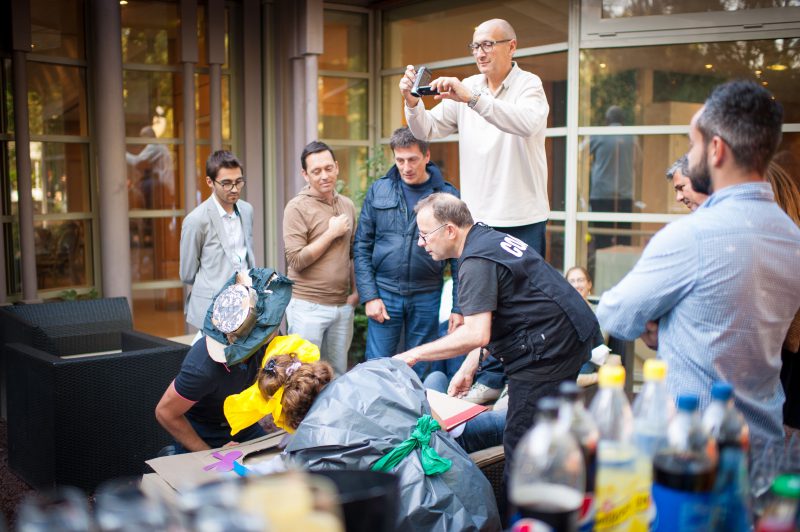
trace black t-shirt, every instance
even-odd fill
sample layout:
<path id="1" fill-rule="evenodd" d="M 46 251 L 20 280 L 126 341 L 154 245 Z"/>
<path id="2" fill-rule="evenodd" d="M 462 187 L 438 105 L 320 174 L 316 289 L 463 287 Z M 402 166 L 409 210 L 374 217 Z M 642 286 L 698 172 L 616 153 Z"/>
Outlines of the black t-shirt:
<path id="1" fill-rule="evenodd" d="M 223 403 L 228 396 L 242 392 L 255 382 L 267 344 L 263 346 L 245 361 L 229 367 L 225 364 L 219 363 L 211 359 L 207 351 L 205 337 L 194 344 L 185 357 L 180 371 L 175 380 L 175 389 L 183 398 L 196 402 L 186 414 L 187 418 L 199 423 L 212 426 L 228 426 L 223 410 Z"/>
<path id="2" fill-rule="evenodd" d="M 479 257 L 469 257 L 462 262 L 459 268 L 459 287 L 458 292 L 459 304 L 464 316 L 468 316 L 488 312 L 494 312 L 498 307 L 498 302 L 513 293 L 513 277 L 510 270 L 491 260 Z M 579 371 L 582 361 L 577 357 L 560 357 L 554 360 L 530 365 L 512 374 L 509 378 L 528 380 L 552 380 L 561 376 L 566 377 Z M 558 313 L 552 318 L 564 322 L 558 327 L 569 327 L 572 331 L 572 325 L 564 314 Z"/>

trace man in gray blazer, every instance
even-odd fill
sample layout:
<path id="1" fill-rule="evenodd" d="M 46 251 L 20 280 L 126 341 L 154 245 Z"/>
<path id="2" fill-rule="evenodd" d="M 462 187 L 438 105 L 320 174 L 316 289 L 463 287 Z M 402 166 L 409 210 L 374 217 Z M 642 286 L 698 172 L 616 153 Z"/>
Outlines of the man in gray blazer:
<path id="1" fill-rule="evenodd" d="M 191 285 L 192 289 L 185 306 L 186 322 L 197 329 L 202 329 L 207 311 L 216 293 L 235 271 L 253 268 L 255 264 L 252 244 L 253 218 L 253 207 L 239 197 L 245 183 L 242 164 L 231 152 L 220 150 L 211 154 L 206 163 L 206 181 L 212 192 L 210 197 L 186 216 L 183 222 L 180 245 L 180 277 L 183 283 Z"/>

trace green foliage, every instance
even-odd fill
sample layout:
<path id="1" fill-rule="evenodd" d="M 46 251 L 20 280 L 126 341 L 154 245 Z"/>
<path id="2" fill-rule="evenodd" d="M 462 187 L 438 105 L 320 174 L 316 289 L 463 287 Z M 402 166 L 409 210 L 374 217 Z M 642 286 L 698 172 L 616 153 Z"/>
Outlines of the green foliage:
<path id="1" fill-rule="evenodd" d="M 65 301 L 88 300 L 92 300 L 99 299 L 100 295 L 94 287 L 89 292 L 85 293 L 79 294 L 76 290 L 72 289 L 65 290 L 59 293 L 58 299 Z"/>
<path id="2" fill-rule="evenodd" d="M 366 179 L 363 188 L 355 192 L 352 199 L 359 212 L 367 192 L 374 181 L 384 176 L 386 172 L 393 163 L 385 154 L 384 147 L 380 145 L 376 145 L 371 150 L 371 156 L 366 159 L 364 167 L 364 171 Z"/>
<path id="3" fill-rule="evenodd" d="M 653 71 L 653 102 L 680 102 L 703 103 L 715 86 L 726 81 L 724 77 L 705 74 L 701 75 L 677 72 Z"/>
<path id="4" fill-rule="evenodd" d="M 366 339 L 368 320 L 363 305 L 359 305 L 355 308 L 354 315 L 354 324 L 353 337 L 348 356 L 348 367 L 351 367 L 359 363 L 364 361 L 365 357 Z"/>
<path id="5" fill-rule="evenodd" d="M 618 106 L 622 108 L 625 114 L 624 124 L 634 124 L 634 110 L 636 106 L 637 88 L 637 70 L 628 70 L 610 74 L 597 74 L 591 94 L 591 106 L 592 112 L 591 125 L 606 125 L 605 115 L 609 107 Z"/>

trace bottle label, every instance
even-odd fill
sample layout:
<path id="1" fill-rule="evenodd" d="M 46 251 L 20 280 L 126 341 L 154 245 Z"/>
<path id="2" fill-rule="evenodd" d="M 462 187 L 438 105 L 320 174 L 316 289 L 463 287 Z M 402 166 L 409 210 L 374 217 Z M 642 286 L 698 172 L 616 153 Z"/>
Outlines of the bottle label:
<path id="1" fill-rule="evenodd" d="M 667 532 L 679 531 L 684 532 L 709 532 L 713 517 L 713 494 L 709 492 L 689 492 L 676 490 L 654 483 L 652 498 L 656 513 L 652 529 L 658 532 L 662 531 Z"/>
<path id="2" fill-rule="evenodd" d="M 578 530 L 581 532 L 590 532 L 594 530 L 595 520 L 594 493 L 586 493 L 584 499 L 578 523 Z"/>

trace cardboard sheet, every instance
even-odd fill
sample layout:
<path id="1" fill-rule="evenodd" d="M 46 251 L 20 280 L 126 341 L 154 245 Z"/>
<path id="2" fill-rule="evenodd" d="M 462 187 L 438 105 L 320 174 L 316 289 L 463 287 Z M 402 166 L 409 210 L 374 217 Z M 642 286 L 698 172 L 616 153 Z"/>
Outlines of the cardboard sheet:
<path id="1" fill-rule="evenodd" d="M 426 389 L 427 398 L 436 419 L 442 422 L 444 430 L 450 431 L 481 413 L 487 410 L 487 407 L 475 404 L 468 401 L 450 396 L 446 394 L 429 389 Z"/>

